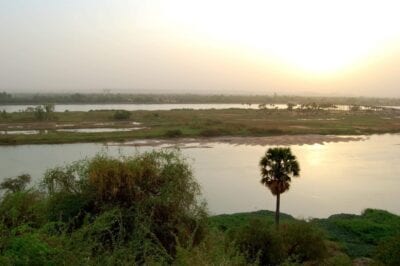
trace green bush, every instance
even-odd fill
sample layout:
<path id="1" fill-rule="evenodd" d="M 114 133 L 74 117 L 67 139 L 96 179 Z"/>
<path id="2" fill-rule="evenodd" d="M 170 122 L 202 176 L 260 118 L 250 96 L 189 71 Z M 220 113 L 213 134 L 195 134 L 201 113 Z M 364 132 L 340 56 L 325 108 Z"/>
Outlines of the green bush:
<path id="1" fill-rule="evenodd" d="M 230 242 L 226 239 L 225 235 L 219 232 L 214 231 L 209 233 L 205 239 L 197 246 L 184 248 L 178 246 L 178 250 L 176 260 L 174 261 L 174 265 L 217 265 L 221 266 L 242 265 L 249 265 L 246 261 L 245 257 L 235 248 L 234 244 Z"/>
<path id="2" fill-rule="evenodd" d="M 282 262 L 285 258 L 284 249 L 282 239 L 270 223 L 266 223 L 255 218 L 245 225 L 229 232 L 230 239 L 234 242 L 239 251 L 246 257 L 248 263 L 258 263 L 262 265 L 276 265 Z"/>
<path id="3" fill-rule="evenodd" d="M 198 184 L 194 180 L 191 169 L 178 152 L 174 151 L 159 151 L 140 154 L 132 157 L 112 158 L 105 155 L 99 155 L 91 160 L 79 162 L 62 168 L 56 168 L 48 171 L 43 182 L 43 188 L 48 194 L 48 216 L 50 221 L 59 221 L 68 224 L 69 230 L 74 229 L 74 236 L 79 243 L 88 247 L 87 252 L 93 255 L 113 251 L 117 247 L 121 247 L 134 241 L 137 248 L 136 253 L 141 254 L 135 257 L 143 259 L 144 254 L 171 257 L 175 255 L 177 243 L 183 246 L 195 245 L 203 239 L 206 217 L 203 205 L 197 201 L 200 192 Z M 147 247 L 142 251 L 143 243 L 147 243 Z"/>
<path id="4" fill-rule="evenodd" d="M 12 229 L 25 224 L 31 227 L 35 227 L 36 228 L 42 225 L 45 221 L 45 211 L 43 199 L 43 195 L 35 190 L 30 190 L 28 191 L 24 191 L 7 194 L 3 198 L 0 203 L 0 223 L 1 223 L 8 228 Z"/>
<path id="5" fill-rule="evenodd" d="M 131 114 L 129 111 L 123 110 L 118 110 L 114 113 L 113 118 L 116 120 L 126 120 L 130 118 Z"/>
<path id="6" fill-rule="evenodd" d="M 377 246 L 375 258 L 386 265 L 391 266 L 396 266 L 400 265 L 400 233 L 399 235 L 386 239 L 380 242 L 378 246 Z"/>
<path id="7" fill-rule="evenodd" d="M 6 194 L 8 192 L 14 193 L 12 192 L 17 192 L 25 190 L 27 185 L 28 185 L 31 180 L 31 176 L 27 174 L 22 174 L 24 175 L 20 175 L 14 178 L 5 178 L 0 184 L 0 190 L 5 190 Z"/>
<path id="8" fill-rule="evenodd" d="M 11 239 L 7 248 L 3 255 L 3 257 L 0 261 L 0 263 L 2 259 L 5 263 L 12 265 L 56 265 L 55 260 L 57 256 L 57 252 L 56 249 L 51 248 L 48 244 L 40 239 L 38 235 L 34 234 L 26 234 L 21 236 L 17 236 Z"/>
<path id="9" fill-rule="evenodd" d="M 327 247 L 324 240 L 324 234 L 318 229 L 311 224 L 304 221 L 300 221 L 282 225 L 280 229 L 281 237 L 282 235 L 285 251 L 285 253 L 292 259 L 298 262 L 301 262 L 320 260 L 327 256 Z"/>
<path id="10" fill-rule="evenodd" d="M 231 229 L 228 233 L 232 241 L 234 241 L 237 247 L 245 256 L 249 263 L 253 263 L 257 262 L 263 265 L 275 265 L 283 262 L 290 263 L 300 263 L 321 261 L 328 256 L 328 251 L 324 239 L 324 235 L 317 229 L 307 222 L 293 222 L 285 224 L 277 231 L 271 223 L 257 219 L 255 219 L 240 227 Z"/>

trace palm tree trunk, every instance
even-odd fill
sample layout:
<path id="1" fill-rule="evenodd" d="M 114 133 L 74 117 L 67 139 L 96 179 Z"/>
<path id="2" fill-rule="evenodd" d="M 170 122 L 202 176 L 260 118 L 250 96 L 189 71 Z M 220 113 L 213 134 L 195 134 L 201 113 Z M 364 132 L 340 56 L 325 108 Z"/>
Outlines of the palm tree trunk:
<path id="1" fill-rule="evenodd" d="M 276 228 L 279 229 L 279 221 L 280 205 L 280 193 L 278 193 L 276 197 L 277 197 L 276 201 L 276 205 L 275 220 Z"/>

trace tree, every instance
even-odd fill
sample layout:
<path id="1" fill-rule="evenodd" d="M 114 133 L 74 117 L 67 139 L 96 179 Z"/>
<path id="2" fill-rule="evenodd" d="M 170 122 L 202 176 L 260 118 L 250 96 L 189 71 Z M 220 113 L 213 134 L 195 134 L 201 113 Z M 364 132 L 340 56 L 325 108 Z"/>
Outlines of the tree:
<path id="1" fill-rule="evenodd" d="M 51 103 L 46 103 L 48 104 L 43 104 L 43 107 L 46 113 L 49 114 L 53 113 L 55 110 L 55 105 Z"/>
<path id="2" fill-rule="evenodd" d="M 270 148 L 260 160 L 261 174 L 261 183 L 269 188 L 272 194 L 276 196 L 276 210 L 275 217 L 276 227 L 279 228 L 280 195 L 288 190 L 290 186 L 291 178 L 299 176 L 300 170 L 299 164 L 295 157 L 292 153 L 290 148 Z"/>
<path id="3" fill-rule="evenodd" d="M 293 110 L 296 105 L 297 104 L 291 103 L 287 103 L 287 110 L 289 111 L 293 111 Z"/>
<path id="4" fill-rule="evenodd" d="M 0 190 L 4 190 L 13 193 L 19 192 L 24 190 L 31 180 L 31 176 L 28 174 L 23 174 L 13 178 L 5 178 L 3 182 L 0 183 Z"/>

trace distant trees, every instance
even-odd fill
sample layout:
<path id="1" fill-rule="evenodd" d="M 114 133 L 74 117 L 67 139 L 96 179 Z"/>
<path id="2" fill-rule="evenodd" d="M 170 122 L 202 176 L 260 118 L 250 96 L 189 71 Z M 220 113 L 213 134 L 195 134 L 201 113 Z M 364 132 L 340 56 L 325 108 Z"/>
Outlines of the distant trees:
<path id="1" fill-rule="evenodd" d="M 288 111 L 292 111 L 296 105 L 297 104 L 291 103 L 287 103 L 287 109 Z"/>
<path id="2" fill-rule="evenodd" d="M 350 107 L 349 105 L 349 110 L 353 112 L 356 112 L 361 110 L 361 106 L 357 105 L 351 105 Z"/>
<path id="3" fill-rule="evenodd" d="M 7 102 L 11 100 L 12 99 L 12 95 L 5 92 L 0 92 L 0 102 Z"/>
<path id="4" fill-rule="evenodd" d="M 8 117 L 8 115 L 6 111 L 4 110 L 2 110 L 0 114 L 0 117 L 3 119 L 7 119 Z"/>
<path id="5" fill-rule="evenodd" d="M 36 120 L 51 120 L 54 116 L 55 105 L 51 103 L 46 103 L 48 104 L 39 105 L 35 107 L 30 107 L 26 108 L 25 112 L 32 112 Z"/>
<path id="6" fill-rule="evenodd" d="M 258 108 L 263 110 L 267 109 L 266 104 L 264 103 L 261 104 L 260 105 L 259 103 Z"/>
<path id="7" fill-rule="evenodd" d="M 271 193 L 276 196 L 276 203 L 275 222 L 278 229 L 279 227 L 280 199 L 280 195 L 288 190 L 290 186 L 291 178 L 299 176 L 300 170 L 299 164 L 296 158 L 292 153 L 290 148 L 270 148 L 261 159 L 259 164 L 261 169 L 261 183 L 270 189 Z"/>

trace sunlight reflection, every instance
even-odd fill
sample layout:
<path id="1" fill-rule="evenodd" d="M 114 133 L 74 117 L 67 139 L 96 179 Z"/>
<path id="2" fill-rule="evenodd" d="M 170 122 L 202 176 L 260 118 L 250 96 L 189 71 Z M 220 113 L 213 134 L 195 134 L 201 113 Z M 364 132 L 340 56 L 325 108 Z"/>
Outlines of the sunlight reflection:
<path id="1" fill-rule="evenodd" d="M 304 151 L 303 157 L 305 162 L 311 166 L 317 166 L 321 164 L 321 163 L 324 159 L 326 151 L 325 146 L 320 144 L 316 144 L 312 145 L 307 145 L 303 151 Z"/>

